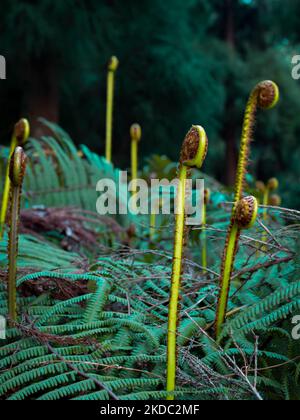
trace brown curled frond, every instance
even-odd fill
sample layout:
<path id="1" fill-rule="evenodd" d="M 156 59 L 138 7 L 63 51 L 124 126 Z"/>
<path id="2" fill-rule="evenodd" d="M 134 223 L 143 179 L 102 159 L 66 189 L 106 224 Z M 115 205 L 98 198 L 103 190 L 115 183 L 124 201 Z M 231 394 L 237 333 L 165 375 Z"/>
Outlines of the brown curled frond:
<path id="1" fill-rule="evenodd" d="M 257 97 L 257 103 L 260 108 L 265 109 L 269 109 L 274 107 L 277 103 L 279 99 L 279 89 L 277 85 L 272 81 L 263 81 L 256 86 L 255 90 Z"/>
<path id="2" fill-rule="evenodd" d="M 26 142 L 28 138 L 30 133 L 29 134 L 30 129 L 28 120 L 24 119 L 20 119 L 15 125 L 14 131 L 17 142 L 19 146 L 21 146 Z"/>
<path id="3" fill-rule="evenodd" d="M 181 150 L 180 163 L 181 164 L 191 167 L 196 167 L 200 168 L 202 166 L 207 154 L 208 148 L 208 139 L 204 129 L 200 126 L 193 126 L 189 131 L 186 136 Z"/>
<path id="4" fill-rule="evenodd" d="M 236 208 L 236 213 L 235 218 L 236 222 L 241 229 L 248 229 L 253 226 L 256 220 L 258 212 L 258 203 L 256 198 L 252 196 L 249 196 L 240 200 Z"/>

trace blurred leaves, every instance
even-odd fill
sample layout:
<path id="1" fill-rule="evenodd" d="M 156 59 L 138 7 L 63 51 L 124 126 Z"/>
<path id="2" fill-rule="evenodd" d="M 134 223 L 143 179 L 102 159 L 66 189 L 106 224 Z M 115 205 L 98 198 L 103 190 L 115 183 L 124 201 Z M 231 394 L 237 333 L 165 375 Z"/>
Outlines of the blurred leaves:
<path id="1" fill-rule="evenodd" d="M 250 170 L 253 177 L 264 180 L 276 175 L 286 189 L 283 194 L 286 206 L 298 206 L 298 164 L 300 123 L 298 117 L 300 109 L 299 83 L 291 78 L 291 57 L 299 52 L 299 1 L 289 0 L 283 4 L 278 0 L 245 1 L 231 0 L 233 14 L 234 52 L 229 48 L 226 36 L 226 2 L 198 0 L 163 2 L 159 0 L 124 1 L 120 0 L 67 0 L 63 2 L 18 0 L 2 0 L 0 23 L 1 53 L 7 57 L 8 79 L 1 87 L 0 110 L 3 123 L 0 129 L 1 142 L 8 142 L 12 126 L 19 116 L 27 113 L 28 61 L 45 55 L 55 63 L 60 91 L 60 123 L 75 140 L 79 139 L 101 155 L 104 150 L 106 80 L 106 62 L 113 53 L 119 56 L 120 64 L 116 79 L 114 146 L 115 163 L 120 167 L 129 166 L 129 126 L 136 121 L 142 125 L 144 134 L 141 149 L 142 156 L 165 154 L 173 161 L 177 161 L 182 141 L 191 124 L 204 125 L 210 140 L 209 155 L 203 170 L 223 182 L 229 165 L 225 158 L 226 140 L 225 131 L 228 124 L 235 126 L 234 138 L 237 150 L 245 103 L 250 91 L 257 82 L 263 79 L 274 79 L 281 88 L 281 104 L 275 111 L 260 113 L 251 157 L 253 164 Z"/>

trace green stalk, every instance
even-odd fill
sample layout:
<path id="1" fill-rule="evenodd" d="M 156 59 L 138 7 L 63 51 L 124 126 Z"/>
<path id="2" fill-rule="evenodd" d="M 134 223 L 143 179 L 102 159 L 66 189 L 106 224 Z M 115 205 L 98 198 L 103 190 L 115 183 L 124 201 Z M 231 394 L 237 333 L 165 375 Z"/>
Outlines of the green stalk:
<path id="1" fill-rule="evenodd" d="M 194 167 L 201 169 L 207 153 L 208 142 L 206 134 L 203 128 L 199 126 L 193 126 L 187 135 L 183 144 L 181 155 L 179 170 L 179 177 L 178 188 L 176 198 L 176 214 L 175 229 L 174 246 L 173 263 L 171 285 L 169 308 L 167 347 L 167 382 L 168 400 L 174 400 L 174 394 L 176 382 L 177 354 L 177 329 L 179 321 L 178 317 L 179 307 L 179 299 L 181 280 L 183 269 L 183 255 L 185 242 L 186 230 L 185 222 L 186 216 L 185 208 L 186 188 L 186 182 L 190 169 Z"/>
<path id="2" fill-rule="evenodd" d="M 204 202 L 202 208 L 202 263 L 203 271 L 206 272 L 207 266 L 207 236 L 206 232 L 207 216 L 207 206 L 210 199 L 210 191 L 209 189 L 205 189 L 204 194 Z"/>
<path id="3" fill-rule="evenodd" d="M 138 124 L 133 124 L 130 129 L 131 143 L 131 169 L 132 181 L 133 187 L 132 185 L 133 194 L 134 196 L 137 192 L 137 186 L 136 181 L 138 177 L 138 145 L 141 140 L 142 134 L 142 130 L 140 125 Z"/>
<path id="4" fill-rule="evenodd" d="M 107 96 L 106 119 L 106 150 L 105 154 L 106 156 L 106 160 L 111 163 L 112 161 L 112 140 L 113 118 L 114 92 L 115 76 L 116 71 L 119 65 L 118 57 L 112 56 L 110 60 L 108 65 L 107 84 Z"/>
<path id="5" fill-rule="evenodd" d="M 8 268 L 8 298 L 9 316 L 10 322 L 15 322 L 17 319 L 17 310 L 16 287 L 17 266 L 18 246 L 18 234 L 20 215 L 20 203 L 22 191 L 22 184 L 25 173 L 26 161 L 26 155 L 21 147 L 17 147 L 12 156 L 10 161 L 9 174 L 11 185 L 11 203 L 10 224 L 8 248 L 8 259 L 9 263 Z"/>
<path id="6" fill-rule="evenodd" d="M 265 188 L 263 200 L 264 209 L 263 212 L 263 219 L 264 223 L 267 223 L 268 219 L 268 212 L 267 207 L 270 203 L 270 193 L 275 190 L 279 188 L 279 183 L 277 179 L 275 178 L 271 178 L 268 182 Z M 262 237 L 262 242 L 266 243 L 268 238 L 267 233 L 268 232 L 264 231 Z M 263 246 L 263 251 L 265 251 L 267 247 Z"/>
<path id="7" fill-rule="evenodd" d="M 9 164 L 11 157 L 17 146 L 22 146 L 27 140 L 30 134 L 30 128 L 29 123 L 26 119 L 22 119 L 15 125 L 11 143 L 8 164 L 7 164 L 5 180 L 1 206 L 0 217 L 0 241 L 3 238 L 4 230 L 7 214 L 8 205 L 10 189 L 11 185 L 10 186 L 9 169 Z"/>

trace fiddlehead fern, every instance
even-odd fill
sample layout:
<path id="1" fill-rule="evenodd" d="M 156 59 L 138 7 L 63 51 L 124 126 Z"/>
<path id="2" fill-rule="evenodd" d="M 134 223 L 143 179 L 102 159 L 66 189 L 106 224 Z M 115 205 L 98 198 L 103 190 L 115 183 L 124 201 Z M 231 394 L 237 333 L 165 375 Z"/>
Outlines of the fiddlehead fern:
<path id="1" fill-rule="evenodd" d="M 107 87 L 107 101 L 106 124 L 106 158 L 108 162 L 112 162 L 112 135 L 113 113 L 114 86 L 115 73 L 118 68 L 119 64 L 118 57 L 112 56 L 108 64 Z"/>
<path id="2" fill-rule="evenodd" d="M 269 199 L 269 204 L 270 206 L 277 207 L 281 206 L 282 202 L 282 198 L 277 194 L 272 194 Z"/>
<path id="3" fill-rule="evenodd" d="M 276 105 L 279 99 L 279 90 L 276 84 L 271 81 L 265 81 L 258 84 L 254 89 L 251 94 L 246 107 L 241 141 L 240 152 L 236 182 L 236 186 L 235 203 L 237 203 L 242 197 L 245 181 L 245 177 L 248 165 L 248 161 L 250 152 L 250 146 L 254 130 L 256 113 L 258 108 L 263 109 L 271 109 Z"/>
<path id="4" fill-rule="evenodd" d="M 20 213 L 20 203 L 22 190 L 22 186 L 26 167 L 26 156 L 22 148 L 18 146 L 15 150 L 10 160 L 9 169 L 9 176 L 11 184 L 11 200 L 10 225 L 8 248 L 8 258 L 9 262 L 8 273 L 8 295 L 9 317 L 11 321 L 16 321 L 17 317 L 16 296 L 16 281 L 17 267 L 18 245 L 18 232 Z"/>
<path id="5" fill-rule="evenodd" d="M 238 165 L 235 190 L 236 190 L 230 226 L 228 232 L 222 261 L 221 274 L 220 291 L 215 325 L 217 338 L 219 336 L 226 316 L 228 297 L 230 288 L 230 284 L 238 243 L 240 229 L 236 219 L 237 206 L 242 199 L 245 182 L 245 177 L 247 170 L 250 151 L 250 146 L 253 134 L 255 123 L 255 118 L 258 108 L 265 109 L 271 109 L 276 105 L 279 99 L 279 90 L 276 84 L 271 81 L 265 81 L 258 84 L 252 92 L 248 101 L 246 108 L 241 140 L 240 153 Z"/>
<path id="6" fill-rule="evenodd" d="M 6 219 L 9 197 L 10 186 L 9 169 L 9 162 L 14 151 L 17 146 L 22 146 L 27 140 L 30 134 L 30 129 L 29 122 L 25 119 L 21 119 L 15 126 L 11 142 L 9 158 L 6 171 L 5 181 L 2 200 L 1 208 L 0 223 L 0 241 L 3 236 Z"/>
<path id="7" fill-rule="evenodd" d="M 252 196 L 248 196 L 250 197 L 246 197 L 239 201 L 236 208 L 236 222 L 237 226 L 241 229 L 250 229 L 254 224 L 256 220 L 258 212 L 258 203 L 256 198 Z"/>
<path id="8" fill-rule="evenodd" d="M 132 176 L 133 188 L 132 186 L 133 195 L 136 194 L 137 190 L 136 182 L 138 175 L 138 145 L 141 139 L 142 135 L 142 130 L 139 124 L 133 124 L 130 129 L 131 143 L 131 158 Z"/>
<path id="9" fill-rule="evenodd" d="M 203 128 L 199 126 L 193 126 L 187 135 L 182 146 L 179 169 L 179 180 L 176 201 L 176 216 L 175 229 L 174 250 L 169 311 L 168 328 L 167 359 L 167 382 L 168 400 L 173 400 L 176 380 L 177 354 L 177 342 L 176 335 L 178 324 L 178 307 L 182 273 L 183 269 L 183 255 L 186 238 L 185 218 L 186 218 L 185 210 L 186 188 L 186 181 L 189 175 L 191 168 L 201 168 L 206 157 L 208 146 L 208 140 L 205 132 Z"/>

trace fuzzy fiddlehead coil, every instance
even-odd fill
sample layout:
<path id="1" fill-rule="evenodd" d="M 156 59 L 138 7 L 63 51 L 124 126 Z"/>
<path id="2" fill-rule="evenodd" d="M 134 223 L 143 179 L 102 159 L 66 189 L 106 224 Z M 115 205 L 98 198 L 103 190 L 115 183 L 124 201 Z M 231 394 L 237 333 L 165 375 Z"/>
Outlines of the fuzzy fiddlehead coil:
<path id="1" fill-rule="evenodd" d="M 182 147 L 180 159 L 180 164 L 192 168 L 196 168 L 200 169 L 202 166 L 206 157 L 208 149 L 208 139 L 204 129 L 200 126 L 193 126 L 190 130 L 186 136 Z"/>
<path id="2" fill-rule="evenodd" d="M 258 203 L 256 198 L 252 196 L 249 196 L 239 201 L 236 208 L 236 213 L 235 218 L 236 222 L 240 229 L 250 229 L 254 224 L 256 220 L 258 212 Z"/>
<path id="3" fill-rule="evenodd" d="M 258 109 L 271 109 L 276 105 L 279 99 L 279 90 L 277 85 L 271 81 L 265 81 L 258 84 L 254 89 L 251 94 L 246 107 L 240 149 L 240 154 L 237 173 L 236 184 L 235 204 L 241 199 L 245 183 L 245 177 L 247 170 L 250 150 L 250 146 L 253 136 L 256 114 Z"/>
<path id="4" fill-rule="evenodd" d="M 17 141 L 17 144 L 22 147 L 29 137 L 30 133 L 30 128 L 29 123 L 27 119 L 21 119 L 15 126 L 14 134 Z"/>
<path id="5" fill-rule="evenodd" d="M 28 120 L 22 119 L 15 125 L 11 143 L 9 158 L 10 159 L 17 146 L 23 146 L 26 142 L 30 134 L 30 128 Z M 6 223 L 8 205 L 10 188 L 9 167 L 9 160 L 7 165 L 4 186 L 2 198 L 0 217 L 0 240 L 2 239 L 4 231 L 5 221 Z"/>

